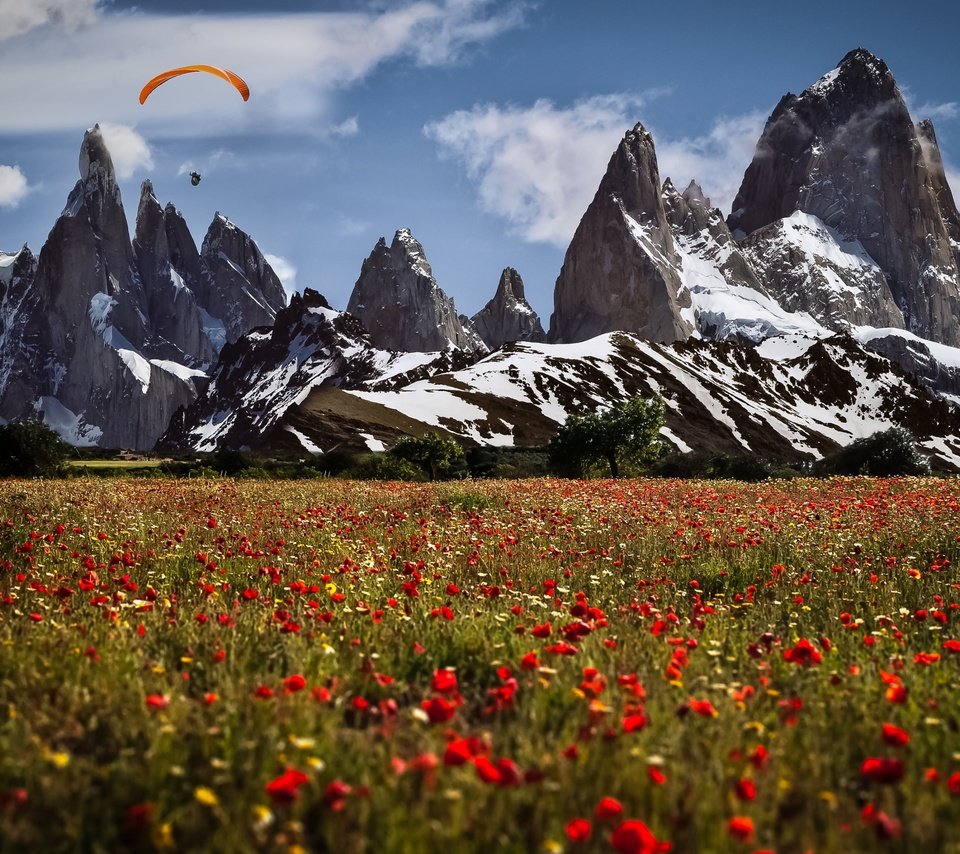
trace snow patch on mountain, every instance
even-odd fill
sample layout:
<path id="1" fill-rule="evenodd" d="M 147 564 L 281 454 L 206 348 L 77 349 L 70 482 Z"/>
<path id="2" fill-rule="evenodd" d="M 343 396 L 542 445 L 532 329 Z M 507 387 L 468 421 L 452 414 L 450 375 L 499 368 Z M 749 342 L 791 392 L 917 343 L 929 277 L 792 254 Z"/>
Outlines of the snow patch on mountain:
<path id="1" fill-rule="evenodd" d="M 55 396 L 40 396 L 35 403 L 34 410 L 41 417 L 44 424 L 54 431 L 66 442 L 77 447 L 95 447 L 104 433 L 100 427 L 87 423 L 82 415 L 78 415 L 63 405 Z"/>

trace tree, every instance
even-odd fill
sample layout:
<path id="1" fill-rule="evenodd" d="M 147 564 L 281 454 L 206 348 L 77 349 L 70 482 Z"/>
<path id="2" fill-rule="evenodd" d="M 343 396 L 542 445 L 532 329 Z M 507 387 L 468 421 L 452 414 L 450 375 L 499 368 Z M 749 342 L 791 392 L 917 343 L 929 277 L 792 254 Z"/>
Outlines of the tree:
<path id="1" fill-rule="evenodd" d="M 550 458 L 555 470 L 564 473 L 580 473 L 592 466 L 606 464 L 611 478 L 619 477 L 623 465 L 630 464 L 640 466 L 650 463 L 661 455 L 664 445 L 658 434 L 664 423 L 664 402 L 658 397 L 646 399 L 641 396 L 635 396 L 625 401 L 612 405 L 608 409 L 580 416 L 572 415 L 558 431 L 549 446 Z"/>
<path id="2" fill-rule="evenodd" d="M 68 454 L 68 447 L 54 431 L 41 423 L 32 422 L 28 423 L 13 423 L 0 426 L 0 477 L 54 477 L 62 474 L 63 466 Z"/>
<path id="3" fill-rule="evenodd" d="M 429 432 L 420 437 L 406 436 L 401 438 L 390 451 L 391 455 L 420 467 L 428 476 L 431 481 L 450 478 L 457 470 L 465 467 L 465 457 L 462 449 L 457 442 L 436 432 Z"/>

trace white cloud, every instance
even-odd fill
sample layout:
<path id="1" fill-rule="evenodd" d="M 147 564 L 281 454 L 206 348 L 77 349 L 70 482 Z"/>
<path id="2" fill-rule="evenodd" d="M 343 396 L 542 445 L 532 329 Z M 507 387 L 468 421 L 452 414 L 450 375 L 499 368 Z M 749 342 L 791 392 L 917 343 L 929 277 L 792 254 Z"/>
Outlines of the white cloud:
<path id="1" fill-rule="evenodd" d="M 339 213 L 337 217 L 337 233 L 341 236 L 347 237 L 363 235 L 368 232 L 371 226 L 370 222 Z"/>
<path id="2" fill-rule="evenodd" d="M 196 170 L 204 176 L 224 168 L 236 168 L 244 166 L 244 161 L 231 150 L 221 147 L 213 151 L 199 162 L 191 160 L 183 163 L 179 166 L 177 176 L 184 176 Z"/>
<path id="3" fill-rule="evenodd" d="M 441 154 L 461 161 L 477 187 L 482 209 L 506 218 L 524 239 L 565 246 L 596 190 L 605 167 L 623 132 L 636 122 L 632 117 L 646 98 L 636 94 L 617 94 L 591 97 L 562 109 L 541 98 L 530 107 L 483 105 L 453 113 L 425 127 L 423 132 L 439 144 Z"/>
<path id="4" fill-rule="evenodd" d="M 104 121 L 141 127 L 151 139 L 159 135 L 213 135 L 240 129 L 262 132 L 303 129 L 328 134 L 333 94 L 365 78 L 384 63 L 405 60 L 424 66 L 457 61 L 466 49 L 521 23 L 525 5 L 495 0 L 410 0 L 376 11 L 246 15 L 162 15 L 139 12 L 103 13 L 79 38 L 61 28 L 42 27 L 6 42 L 0 54 L 0 76 L 7 90 L 18 94 L 18 108 L 4 114 L 5 133 L 81 128 Z M 229 68 L 244 77 L 250 86 L 252 98 L 246 103 L 226 84 L 212 75 L 196 74 L 171 80 L 154 91 L 142 107 L 137 96 L 143 84 L 161 70 L 198 61 Z"/>
<path id="5" fill-rule="evenodd" d="M 935 119 L 939 120 L 948 119 L 953 119 L 960 115 L 960 105 L 955 101 L 939 103 L 927 102 L 917 107 L 915 111 L 911 109 L 911 113 L 917 116 L 921 119 Z"/>
<path id="6" fill-rule="evenodd" d="M 296 284 L 297 270 L 291 262 L 283 257 L 271 254 L 264 253 L 264 257 L 267 262 L 274 271 L 280 280 L 288 299 L 297 291 Z"/>
<path id="7" fill-rule="evenodd" d="M 623 133 L 635 124 L 642 104 L 663 92 L 620 94 L 591 97 L 563 109 L 544 99 L 528 107 L 484 105 L 451 114 L 425 127 L 425 133 L 439 144 L 441 155 L 458 159 L 477 188 L 481 208 L 505 218 L 525 240 L 565 246 L 569 242 L 582 215 L 595 194 L 607 163 Z M 704 136 L 671 140 L 653 131 L 661 178 L 672 177 L 681 190 L 692 178 L 697 180 L 720 208 L 727 211 L 753 154 L 766 115 L 758 112 L 734 118 L 720 118 Z"/>
<path id="8" fill-rule="evenodd" d="M 357 135 L 359 132 L 358 116 L 353 116 L 336 125 L 330 131 L 332 135 L 342 137 L 349 137 Z"/>
<path id="9" fill-rule="evenodd" d="M 18 166 L 0 165 L 0 207 L 15 207 L 26 197 L 30 190 L 27 179 Z"/>
<path id="10" fill-rule="evenodd" d="M 151 150 L 145 139 L 131 127 L 110 123 L 101 123 L 100 127 L 103 138 L 112 160 L 117 178 L 124 179 L 131 177 L 137 169 L 149 170 L 155 167 Z"/>
<path id="11" fill-rule="evenodd" d="M 0 0 L 0 41 L 4 41 L 49 24 L 73 31 L 81 27 L 93 24 L 97 20 L 99 0 Z"/>

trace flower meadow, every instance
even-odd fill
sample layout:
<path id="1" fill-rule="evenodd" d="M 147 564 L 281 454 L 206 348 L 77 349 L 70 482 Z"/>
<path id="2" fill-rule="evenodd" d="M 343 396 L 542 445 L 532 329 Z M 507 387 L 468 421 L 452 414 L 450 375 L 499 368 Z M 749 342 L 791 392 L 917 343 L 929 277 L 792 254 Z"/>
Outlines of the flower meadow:
<path id="1" fill-rule="evenodd" d="M 801 480 L 750 485 L 718 481 L 498 481 L 443 484 L 134 479 L 0 482 L 0 847 L 5 851 L 303 851 L 792 852 L 960 850 L 960 576 L 960 481 L 928 478 Z"/>

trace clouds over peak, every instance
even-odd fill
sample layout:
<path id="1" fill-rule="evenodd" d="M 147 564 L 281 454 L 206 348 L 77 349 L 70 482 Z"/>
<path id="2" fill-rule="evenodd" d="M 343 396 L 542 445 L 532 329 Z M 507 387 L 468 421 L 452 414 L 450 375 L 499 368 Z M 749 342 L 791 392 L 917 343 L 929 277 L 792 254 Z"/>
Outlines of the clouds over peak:
<path id="1" fill-rule="evenodd" d="M 565 108 L 543 99 L 528 107 L 486 104 L 453 113 L 425 127 L 424 132 L 437 143 L 442 156 L 460 161 L 477 190 L 480 205 L 485 211 L 503 217 L 523 239 L 533 242 L 546 242 L 562 247 L 569 242 L 586 207 L 593 198 L 610 157 L 624 132 L 633 126 L 651 98 L 667 94 L 662 91 L 600 95 L 577 101 Z M 696 178 L 717 206 L 728 209 L 751 158 L 766 114 L 758 112 L 737 117 L 717 119 L 704 135 L 673 140 L 652 128 L 662 178 L 670 176 L 679 187 Z"/>
<path id="2" fill-rule="evenodd" d="M 625 93 L 590 97 L 563 108 L 544 98 L 527 107 L 487 104 L 455 112 L 425 127 L 424 132 L 439 145 L 441 154 L 460 161 L 476 186 L 482 209 L 505 218 L 525 240 L 565 245 L 596 189 L 604 167 L 617 142 L 645 99 L 643 95 Z"/>
<path id="3" fill-rule="evenodd" d="M 154 167 L 152 152 L 146 140 L 130 126 L 106 122 L 99 125 L 106 146 L 110 154 L 117 177 L 121 179 L 129 178 L 139 169 L 149 170 Z"/>
<path id="4" fill-rule="evenodd" d="M 0 43 L 40 27 L 48 25 L 72 31 L 95 22 L 98 15 L 99 0 L 0 0 Z"/>
<path id="5" fill-rule="evenodd" d="M 27 196 L 30 190 L 26 177 L 18 166 L 0 165 L 0 207 L 14 208 Z"/>

